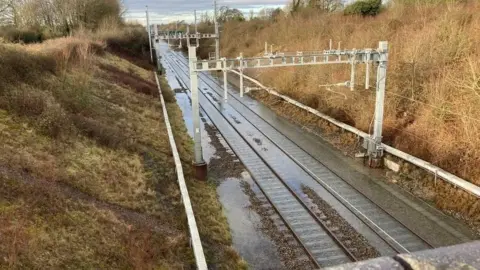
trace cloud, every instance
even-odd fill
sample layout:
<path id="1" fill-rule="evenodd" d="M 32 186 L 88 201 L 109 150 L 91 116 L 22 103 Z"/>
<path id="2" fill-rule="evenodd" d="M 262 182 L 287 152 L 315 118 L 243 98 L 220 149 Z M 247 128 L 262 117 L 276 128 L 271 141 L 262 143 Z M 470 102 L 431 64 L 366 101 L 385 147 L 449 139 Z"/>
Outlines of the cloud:
<path id="1" fill-rule="evenodd" d="M 194 21 L 193 11 L 197 9 L 197 14 L 208 12 L 213 14 L 213 0 L 123 0 L 123 1 L 127 10 L 124 17 L 128 20 L 135 20 L 143 24 L 146 24 L 145 14 L 146 6 L 149 5 L 150 17 L 152 23 L 164 23 L 179 20 Z M 227 6 L 239 9 L 246 13 L 250 10 L 258 11 L 264 7 L 280 7 L 285 5 L 290 0 L 218 0 L 218 6 Z"/>

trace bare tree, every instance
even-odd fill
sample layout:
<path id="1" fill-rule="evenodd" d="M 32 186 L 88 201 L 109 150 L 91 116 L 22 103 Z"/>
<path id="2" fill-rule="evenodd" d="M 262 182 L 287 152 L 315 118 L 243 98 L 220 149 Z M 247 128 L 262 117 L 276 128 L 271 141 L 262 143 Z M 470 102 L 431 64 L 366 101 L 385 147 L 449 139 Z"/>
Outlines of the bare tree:
<path id="1" fill-rule="evenodd" d="M 121 21 L 121 17 L 125 9 L 122 0 L 0 0 L 0 24 L 11 24 L 20 27 L 28 28 L 37 27 L 47 28 L 56 31 L 60 31 L 64 33 L 70 33 L 74 28 L 83 27 L 89 29 L 96 29 L 106 22 L 117 23 Z"/>
<path id="2" fill-rule="evenodd" d="M 308 0 L 308 2 L 306 3 L 308 7 L 317 9 L 323 11 L 328 12 L 332 12 L 342 7 L 343 5 L 341 0 Z"/>
<path id="3" fill-rule="evenodd" d="M 8 24 L 17 25 L 18 23 L 18 9 L 19 3 L 15 0 L 0 0 L 0 22 L 3 24 Z"/>
<path id="4" fill-rule="evenodd" d="M 235 8 L 230 8 L 227 6 L 222 6 L 219 11 L 219 14 L 218 19 L 220 22 L 233 21 L 245 21 L 245 18 L 242 12 L 239 10 Z"/>

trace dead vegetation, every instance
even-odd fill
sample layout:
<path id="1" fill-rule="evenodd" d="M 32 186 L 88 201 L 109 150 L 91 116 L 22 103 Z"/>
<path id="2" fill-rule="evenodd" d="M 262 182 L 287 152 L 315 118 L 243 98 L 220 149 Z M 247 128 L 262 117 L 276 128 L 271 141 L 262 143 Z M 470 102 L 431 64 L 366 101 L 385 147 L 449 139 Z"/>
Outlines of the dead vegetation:
<path id="1" fill-rule="evenodd" d="M 399 1 L 376 17 L 355 17 L 338 14 L 308 14 L 285 18 L 276 22 L 234 23 L 226 25 L 222 41 L 223 55 L 236 56 L 241 52 L 248 56 L 262 54 L 265 40 L 274 45 L 274 51 L 290 51 L 324 49 L 328 46 L 329 39 L 333 39 L 335 47 L 340 40 L 342 48 L 375 48 L 380 40 L 388 40 L 390 48 L 385 125 L 385 136 L 394 146 L 425 159 L 475 183 L 480 184 L 480 172 L 477 165 L 480 157 L 480 144 L 478 140 L 480 115 L 480 101 L 478 81 L 480 65 L 477 44 L 480 40 L 477 30 L 480 26 L 477 14 L 480 9 L 478 2 L 430 4 L 403 4 Z M 374 107 L 374 92 L 363 90 L 364 69 L 358 71 L 356 91 L 351 93 L 346 89 L 340 88 L 332 90 L 347 95 L 347 99 L 340 95 L 327 91 L 318 85 L 346 81 L 349 77 L 349 69 L 344 67 L 307 67 L 270 70 L 263 70 L 256 75 L 264 82 L 307 105 L 345 121 L 365 131 L 369 131 Z"/>
<path id="2" fill-rule="evenodd" d="M 478 47 L 480 20 L 476 14 L 480 11 L 479 1 L 438 1 L 428 2 L 397 1 L 375 17 L 363 17 L 307 12 L 272 21 L 258 21 L 226 24 L 221 43 L 222 55 L 237 57 L 241 51 L 246 57 L 263 53 L 265 40 L 274 46 L 274 51 L 321 50 L 327 48 L 330 39 L 334 40 L 334 48 L 341 41 L 341 48 L 376 48 L 378 41 L 388 40 L 390 49 L 384 129 L 384 138 L 387 143 L 430 162 L 480 186 L 480 128 L 480 97 L 479 92 L 480 60 Z M 328 91 L 319 85 L 348 81 L 350 73 L 349 68 L 340 67 L 317 67 L 274 69 L 266 69 L 253 74 L 266 84 L 307 105 L 367 132 L 370 131 L 374 108 L 374 90 L 364 90 L 364 68 L 357 69 L 357 84 L 354 92 L 338 87 Z M 460 200 L 453 204 L 449 203 L 452 193 L 446 191 L 438 193 L 433 202 L 448 211 L 459 211 L 476 220 L 480 215 L 475 199 Z M 312 118 L 300 113 L 296 120 L 306 124 L 312 124 Z"/>
<path id="3" fill-rule="evenodd" d="M 187 226 L 176 177 L 175 168 L 164 124 L 156 85 L 152 78 L 152 66 L 131 48 L 142 48 L 141 39 L 117 38 L 118 47 L 108 47 L 110 37 L 96 35 L 62 38 L 35 45 L 0 44 L 0 141 L 0 256 L 0 268 L 20 269 L 33 268 L 133 269 L 194 269 L 194 259 L 189 243 Z M 220 269 L 234 269 L 244 267 L 241 260 L 232 248 L 229 230 L 214 188 L 207 184 L 188 181 L 209 264 Z M 180 111 L 170 90 L 164 87 L 163 91 L 168 95 L 167 104 L 182 160 L 191 160 L 191 142 L 186 132 Z M 129 53 L 129 59 L 141 58 L 130 61 L 120 57 Z M 144 69 L 134 63 L 144 63 Z"/>

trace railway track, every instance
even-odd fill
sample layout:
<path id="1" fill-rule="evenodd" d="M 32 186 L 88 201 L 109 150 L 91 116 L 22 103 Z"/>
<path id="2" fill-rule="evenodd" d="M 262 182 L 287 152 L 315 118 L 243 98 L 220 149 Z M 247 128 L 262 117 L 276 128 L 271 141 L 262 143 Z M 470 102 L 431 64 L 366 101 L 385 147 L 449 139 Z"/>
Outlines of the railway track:
<path id="1" fill-rule="evenodd" d="M 323 217 L 314 212 L 302 190 L 301 178 L 305 186 L 321 188 L 349 210 L 383 241 L 390 250 L 384 253 L 405 253 L 431 248 L 429 244 L 392 217 L 331 171 L 287 137 L 277 130 L 241 100 L 236 93 L 229 93 L 228 105 L 222 101 L 223 87 L 208 74 L 201 74 L 199 78 L 200 102 L 203 112 L 207 114 L 250 173 L 267 199 L 303 247 L 314 264 L 319 267 L 330 266 L 357 260 L 354 254 L 356 247 L 349 246 L 335 225 L 330 222 L 327 217 Z M 180 54 L 167 50 L 163 59 L 184 85 L 189 85 L 187 60 Z"/>

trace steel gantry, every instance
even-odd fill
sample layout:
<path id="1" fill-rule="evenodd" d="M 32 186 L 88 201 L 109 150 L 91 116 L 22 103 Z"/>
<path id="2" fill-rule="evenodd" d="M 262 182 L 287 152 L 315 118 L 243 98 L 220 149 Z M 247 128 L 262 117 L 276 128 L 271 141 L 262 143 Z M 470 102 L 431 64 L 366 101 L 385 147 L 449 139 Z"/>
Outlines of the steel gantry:
<path id="1" fill-rule="evenodd" d="M 240 96 L 243 97 L 244 93 L 244 70 L 249 69 L 317 65 L 340 64 L 347 64 L 351 66 L 351 79 L 345 84 L 354 90 L 355 68 L 356 64 L 365 64 L 366 72 L 366 89 L 368 89 L 370 84 L 369 80 L 370 76 L 370 65 L 376 64 L 377 68 L 376 91 L 376 99 L 373 132 L 364 142 L 364 147 L 367 151 L 372 166 L 376 166 L 383 156 L 382 137 L 385 91 L 388 54 L 388 43 L 385 41 L 381 41 L 377 49 L 329 50 L 310 52 L 297 52 L 293 55 L 280 53 L 267 55 L 262 57 L 254 57 L 246 58 L 241 54 L 236 59 L 198 60 L 195 47 L 189 47 L 190 87 L 192 94 L 192 99 L 195 151 L 195 163 L 204 164 L 201 144 L 199 110 L 198 97 L 198 72 L 211 71 L 223 71 L 224 83 L 224 102 L 227 102 L 228 93 L 227 90 L 227 71 L 238 70 L 240 75 Z"/>
<path id="2" fill-rule="evenodd" d="M 215 55 L 214 59 L 217 60 L 220 58 L 220 38 L 219 25 L 217 19 L 217 0 L 214 0 L 214 17 L 215 33 L 199 33 L 197 21 L 196 10 L 194 12 L 194 17 L 195 33 L 191 34 L 188 24 L 186 33 L 183 33 L 176 31 L 172 34 L 168 32 L 160 34 L 158 30 L 158 25 L 154 24 L 152 27 L 154 28 L 152 35 L 157 43 L 161 40 L 166 40 L 170 46 L 170 40 L 179 40 L 179 48 L 183 47 L 182 46 L 182 40 L 186 40 L 188 48 L 191 48 L 190 42 L 191 38 L 196 40 L 196 48 L 200 47 L 199 42 L 200 39 L 215 39 Z"/>

